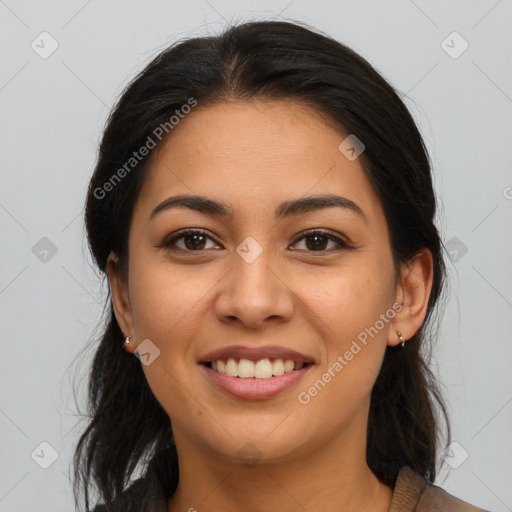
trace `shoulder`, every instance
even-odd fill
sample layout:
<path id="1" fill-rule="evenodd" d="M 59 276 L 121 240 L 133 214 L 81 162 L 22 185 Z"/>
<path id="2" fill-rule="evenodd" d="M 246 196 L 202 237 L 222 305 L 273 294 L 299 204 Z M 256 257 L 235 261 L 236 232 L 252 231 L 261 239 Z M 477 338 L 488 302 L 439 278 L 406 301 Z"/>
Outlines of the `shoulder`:
<path id="1" fill-rule="evenodd" d="M 403 467 L 400 471 L 397 479 L 389 512 L 458 512 L 489 512 L 469 504 L 451 495 L 438 486 L 429 484 L 423 477 L 408 467 Z"/>

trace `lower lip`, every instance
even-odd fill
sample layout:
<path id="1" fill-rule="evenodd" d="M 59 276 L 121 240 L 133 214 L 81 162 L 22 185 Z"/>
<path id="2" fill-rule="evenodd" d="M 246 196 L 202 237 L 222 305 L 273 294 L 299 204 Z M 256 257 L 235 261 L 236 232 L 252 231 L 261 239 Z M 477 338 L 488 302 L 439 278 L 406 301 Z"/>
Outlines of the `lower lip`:
<path id="1" fill-rule="evenodd" d="M 264 399 L 275 396 L 291 388 L 298 383 L 301 378 L 308 372 L 312 365 L 308 365 L 298 370 L 278 376 L 274 376 L 267 379 L 248 378 L 232 377 L 215 371 L 204 365 L 200 365 L 206 373 L 211 382 L 226 392 L 230 394 L 241 398 L 253 400 Z"/>

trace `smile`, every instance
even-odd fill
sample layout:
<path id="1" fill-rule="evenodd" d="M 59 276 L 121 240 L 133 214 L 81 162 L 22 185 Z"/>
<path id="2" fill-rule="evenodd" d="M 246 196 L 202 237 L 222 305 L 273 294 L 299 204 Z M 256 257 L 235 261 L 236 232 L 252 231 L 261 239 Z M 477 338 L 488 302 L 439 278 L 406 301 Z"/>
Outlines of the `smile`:
<path id="1" fill-rule="evenodd" d="M 309 363 L 300 362 L 296 362 L 291 359 L 274 358 L 276 359 L 263 358 L 255 361 L 243 358 L 229 358 L 225 360 L 221 359 L 205 363 L 206 366 L 218 373 L 232 377 L 238 377 L 244 379 L 269 379 L 299 370 Z"/>
<path id="2" fill-rule="evenodd" d="M 240 398 L 252 400 L 268 399 L 294 387 L 317 363 L 314 357 L 283 346 L 273 345 L 260 345 L 256 346 L 238 345 L 233 345 L 226 347 L 219 348 L 199 357 L 197 361 L 209 383 L 222 392 Z"/>

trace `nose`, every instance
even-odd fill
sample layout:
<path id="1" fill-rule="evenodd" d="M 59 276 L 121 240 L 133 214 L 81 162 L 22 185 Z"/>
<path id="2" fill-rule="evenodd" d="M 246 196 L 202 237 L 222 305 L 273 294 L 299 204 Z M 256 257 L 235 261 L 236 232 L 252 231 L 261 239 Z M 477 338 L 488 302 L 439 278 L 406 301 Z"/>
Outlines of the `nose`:
<path id="1" fill-rule="evenodd" d="M 294 295 L 279 272 L 277 265 L 272 263 L 266 255 L 270 252 L 265 250 L 255 261 L 248 263 L 236 254 L 233 255 L 233 267 L 220 283 L 221 287 L 214 306 L 215 313 L 220 321 L 231 323 L 240 323 L 249 328 L 254 329 L 264 327 L 269 321 L 278 322 L 289 321 L 293 314 L 295 305 Z"/>

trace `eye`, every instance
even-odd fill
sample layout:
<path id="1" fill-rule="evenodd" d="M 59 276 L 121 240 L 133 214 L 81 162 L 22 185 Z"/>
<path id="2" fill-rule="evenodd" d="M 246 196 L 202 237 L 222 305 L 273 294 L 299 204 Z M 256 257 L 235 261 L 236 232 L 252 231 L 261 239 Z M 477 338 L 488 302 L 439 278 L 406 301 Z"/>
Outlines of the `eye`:
<path id="1" fill-rule="evenodd" d="M 207 240 L 214 240 L 204 231 L 196 229 L 192 230 L 185 230 L 173 235 L 171 238 L 164 239 L 157 247 L 166 248 L 170 250 L 180 250 L 190 252 L 197 252 L 210 249 L 212 247 L 207 247 Z M 219 247 L 216 244 L 215 247 Z"/>
<path id="2" fill-rule="evenodd" d="M 303 248 L 299 248 L 294 250 L 304 250 L 310 252 L 329 252 L 333 249 L 332 245 L 328 248 L 329 244 L 334 244 L 334 250 L 338 245 L 338 249 L 349 249 L 353 247 L 348 243 L 329 232 L 321 230 L 314 230 L 300 236 L 292 245 L 295 245 L 302 241 L 303 245 Z"/>
<path id="3" fill-rule="evenodd" d="M 156 247 L 187 252 L 198 252 L 215 248 L 219 248 L 219 246 L 205 231 L 197 229 L 188 229 L 174 234 L 164 240 Z M 351 249 L 352 246 L 340 238 L 327 231 L 319 230 L 315 230 L 309 232 L 303 233 L 296 239 L 292 246 L 302 243 L 303 247 L 292 249 L 310 252 L 329 252 L 332 250 Z M 214 242 L 213 246 L 208 247 L 208 241 Z"/>

